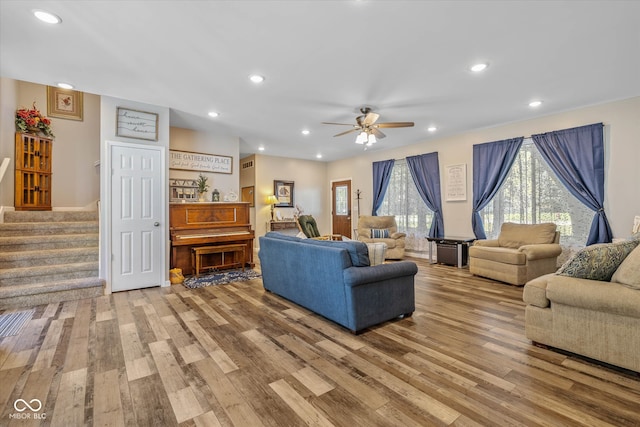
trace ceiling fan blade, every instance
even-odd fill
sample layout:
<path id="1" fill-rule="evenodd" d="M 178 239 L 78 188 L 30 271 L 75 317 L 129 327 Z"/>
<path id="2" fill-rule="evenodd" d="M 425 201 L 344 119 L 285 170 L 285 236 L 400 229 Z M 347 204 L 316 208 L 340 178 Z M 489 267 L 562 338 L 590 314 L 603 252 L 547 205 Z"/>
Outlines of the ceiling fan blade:
<path id="1" fill-rule="evenodd" d="M 373 125 L 378 118 L 379 118 L 379 114 L 371 112 L 368 112 L 365 116 L 363 122 L 364 125 L 369 126 Z"/>
<path id="2" fill-rule="evenodd" d="M 375 127 L 380 128 L 393 128 L 408 127 L 412 127 L 414 126 L 414 122 L 389 122 L 385 123 L 381 123 L 374 125 Z"/>
<path id="3" fill-rule="evenodd" d="M 339 133 L 333 136 L 336 137 L 348 134 L 353 132 L 360 131 L 360 128 L 353 127 L 355 128 L 350 130 Z"/>
<path id="4" fill-rule="evenodd" d="M 376 136 L 377 139 L 381 139 L 386 137 L 387 136 L 375 127 L 372 127 L 370 130 L 372 134 Z"/>
<path id="5" fill-rule="evenodd" d="M 322 124 L 335 125 L 340 125 L 351 126 L 355 126 L 352 124 L 341 123 L 329 122 L 321 122 Z"/>

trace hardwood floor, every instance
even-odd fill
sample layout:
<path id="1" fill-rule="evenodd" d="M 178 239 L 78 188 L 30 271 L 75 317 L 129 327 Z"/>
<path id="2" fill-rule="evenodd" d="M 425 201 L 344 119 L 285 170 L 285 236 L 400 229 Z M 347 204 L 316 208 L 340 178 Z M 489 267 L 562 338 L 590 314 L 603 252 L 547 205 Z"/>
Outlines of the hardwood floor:
<path id="1" fill-rule="evenodd" d="M 177 286 L 119 293 L 110 296 L 38 307 L 32 319 L 19 335 L 0 339 L 0 425 L 19 426 L 37 425 L 68 426 L 91 425 L 120 426 L 352 426 L 571 426 L 640 425 L 640 379 L 637 374 L 617 370 L 534 346 L 524 337 L 522 289 L 474 277 L 465 270 L 414 260 L 420 265 L 416 283 L 416 311 L 411 318 L 390 322 L 356 335 L 296 305 L 263 290 L 260 279 L 192 290 Z M 19 398 L 36 407 L 38 398 L 43 407 L 38 412 L 30 411 Z"/>

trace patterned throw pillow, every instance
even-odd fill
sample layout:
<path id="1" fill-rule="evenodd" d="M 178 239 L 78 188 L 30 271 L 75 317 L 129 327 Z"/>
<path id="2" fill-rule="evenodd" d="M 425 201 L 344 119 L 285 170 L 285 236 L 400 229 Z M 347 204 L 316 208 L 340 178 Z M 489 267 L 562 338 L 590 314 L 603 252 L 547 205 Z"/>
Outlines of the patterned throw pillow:
<path id="1" fill-rule="evenodd" d="M 371 238 L 389 238 L 389 230 L 387 229 L 371 229 Z"/>
<path id="2" fill-rule="evenodd" d="M 633 251 L 640 241 L 635 240 L 621 242 L 591 245 L 580 250 L 559 269 L 556 274 L 561 275 L 579 278 L 606 281 L 610 281 L 614 273 L 630 252 Z"/>

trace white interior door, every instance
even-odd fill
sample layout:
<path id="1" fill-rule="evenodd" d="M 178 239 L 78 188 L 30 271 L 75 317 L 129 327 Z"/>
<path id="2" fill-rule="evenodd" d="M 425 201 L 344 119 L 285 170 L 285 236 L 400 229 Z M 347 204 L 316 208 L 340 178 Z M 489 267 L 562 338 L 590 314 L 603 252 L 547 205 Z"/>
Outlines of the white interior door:
<path id="1" fill-rule="evenodd" d="M 151 147 L 147 148 L 112 145 L 111 150 L 111 207 L 111 247 L 112 251 L 111 278 L 112 291 L 121 291 L 162 285 L 165 248 L 163 236 L 162 177 L 162 160 L 161 149 Z"/>

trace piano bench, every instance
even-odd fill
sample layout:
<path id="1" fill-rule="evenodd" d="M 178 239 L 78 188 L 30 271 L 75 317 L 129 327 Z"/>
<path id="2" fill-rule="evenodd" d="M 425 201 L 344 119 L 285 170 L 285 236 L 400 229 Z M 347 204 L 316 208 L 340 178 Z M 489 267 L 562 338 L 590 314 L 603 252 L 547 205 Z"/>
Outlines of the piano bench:
<path id="1" fill-rule="evenodd" d="M 191 254 L 192 268 L 197 278 L 199 276 L 200 270 L 204 269 L 236 266 L 241 267 L 244 272 L 245 268 L 245 244 L 230 244 L 226 245 L 195 247 L 191 248 Z M 210 265 L 204 265 L 205 255 L 220 254 L 220 258 L 214 257 L 214 261 L 220 260 L 220 263 L 214 263 Z M 226 262 L 225 254 L 232 254 L 232 262 Z"/>

